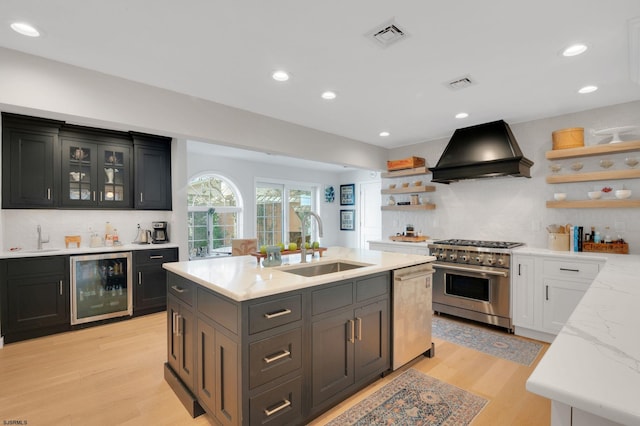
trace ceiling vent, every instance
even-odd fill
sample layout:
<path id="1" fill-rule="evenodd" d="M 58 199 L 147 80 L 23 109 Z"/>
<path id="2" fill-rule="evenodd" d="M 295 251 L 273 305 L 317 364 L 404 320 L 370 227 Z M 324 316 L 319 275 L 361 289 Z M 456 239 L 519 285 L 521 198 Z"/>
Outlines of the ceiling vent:
<path id="1" fill-rule="evenodd" d="M 365 34 L 365 36 L 373 41 L 377 45 L 381 47 L 387 47 L 407 37 L 409 34 L 398 26 L 398 24 L 392 19 L 383 24 L 375 27 L 375 28 Z"/>
<path id="2" fill-rule="evenodd" d="M 448 87 L 453 90 L 458 90 L 463 89 L 475 84 L 475 83 L 468 74 L 467 76 L 460 77 L 452 80 L 444 84 Z"/>

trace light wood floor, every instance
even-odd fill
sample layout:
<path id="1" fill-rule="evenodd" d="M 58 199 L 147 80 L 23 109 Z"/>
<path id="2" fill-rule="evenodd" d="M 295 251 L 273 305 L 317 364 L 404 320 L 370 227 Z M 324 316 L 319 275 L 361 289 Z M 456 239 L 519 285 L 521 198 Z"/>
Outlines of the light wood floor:
<path id="1" fill-rule="evenodd" d="M 6 345 L 0 352 L 0 424 L 7 424 L 12 420 L 20 420 L 31 426 L 54 425 L 214 425 L 206 414 L 192 420 L 163 379 L 163 364 L 166 360 L 165 313 L 159 313 L 121 322 Z M 411 366 L 432 376 L 488 399 L 489 403 L 475 420 L 473 425 L 549 425 L 550 401 L 527 392 L 523 384 L 533 369 L 487 355 L 433 338 L 436 345 L 436 358 L 423 358 L 414 362 Z M 394 372 L 315 420 L 312 425 L 322 425 L 400 373 Z"/>

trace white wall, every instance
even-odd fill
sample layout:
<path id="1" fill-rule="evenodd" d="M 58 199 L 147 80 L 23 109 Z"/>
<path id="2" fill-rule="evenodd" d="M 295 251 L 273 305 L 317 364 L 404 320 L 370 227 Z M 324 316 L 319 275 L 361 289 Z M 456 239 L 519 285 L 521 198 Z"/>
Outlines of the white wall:
<path id="1" fill-rule="evenodd" d="M 324 186 L 333 185 L 337 192 L 342 178 L 340 173 L 299 168 L 295 167 L 295 162 L 293 158 L 291 166 L 273 165 L 216 156 L 216 145 L 211 145 L 211 153 L 203 153 L 201 144 L 196 144 L 200 147 L 196 151 L 187 149 L 188 153 L 187 167 L 188 179 L 205 172 L 209 172 L 221 175 L 229 179 L 238 189 L 243 200 L 242 237 L 251 238 L 256 236 L 255 211 L 255 183 L 260 180 L 277 181 L 285 181 L 310 186 L 316 186 L 319 190 L 319 199 L 317 211 L 323 220 L 323 237 L 319 242 L 324 246 L 343 245 L 340 236 L 338 216 L 339 212 L 339 199 L 327 204 L 324 200 Z M 174 210 L 178 207 L 174 203 Z M 192 147 L 194 142 L 189 142 Z"/>
<path id="2" fill-rule="evenodd" d="M 585 145 L 593 145 L 607 139 L 590 135 L 590 129 L 601 129 L 624 125 L 640 125 L 640 101 L 619 105 L 518 124 L 509 123 L 512 130 L 524 155 L 535 163 L 531 170 L 532 179 L 511 177 L 458 182 L 448 185 L 436 184 L 436 192 L 427 194 L 437 205 L 436 210 L 416 213 L 396 212 L 383 212 L 383 236 L 401 232 L 406 223 L 412 223 L 426 235 L 439 238 L 460 238 L 520 241 L 534 247 L 547 247 L 546 225 L 559 223 L 583 226 L 588 229 L 591 225 L 603 233 L 605 226 L 610 226 L 612 236 L 620 233 L 629 244 L 631 253 L 640 253 L 640 210 L 632 208 L 582 209 L 547 209 L 545 202 L 552 199 L 554 192 L 566 192 L 569 199 L 587 199 L 587 192 L 607 185 L 615 188 L 623 185 L 633 191 L 632 198 L 640 199 L 640 180 L 633 179 L 614 181 L 560 184 L 546 184 L 545 177 L 551 173 L 549 169 L 550 162 L 545 159 L 545 152 L 552 149 L 551 133 L 555 130 L 571 127 L 585 127 Z M 447 144 L 448 138 L 390 150 L 389 159 L 404 158 L 413 155 L 425 157 L 430 166 L 435 166 Z M 607 156 L 616 162 L 612 169 L 625 169 L 624 158 L 630 155 L 640 157 L 640 152 Z M 585 165 L 582 172 L 601 170 L 597 163 L 600 157 L 580 159 Z M 624 140 L 640 140 L 640 132 L 624 135 Z M 562 160 L 563 172 L 571 172 L 569 167 L 573 160 Z M 392 180 L 383 180 L 384 187 Z M 413 181 L 416 177 L 405 179 Z"/>

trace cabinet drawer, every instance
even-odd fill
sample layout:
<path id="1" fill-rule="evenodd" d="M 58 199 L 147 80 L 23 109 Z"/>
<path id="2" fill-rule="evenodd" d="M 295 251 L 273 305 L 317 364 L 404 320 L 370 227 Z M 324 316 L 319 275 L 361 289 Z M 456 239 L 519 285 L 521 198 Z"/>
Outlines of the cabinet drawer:
<path id="1" fill-rule="evenodd" d="M 375 297 L 384 295 L 389 293 L 389 273 L 368 277 L 356 281 L 356 302 L 360 302 Z"/>
<path id="2" fill-rule="evenodd" d="M 133 251 L 134 262 L 136 265 L 153 264 L 160 264 L 168 262 L 174 262 L 178 260 L 178 248 L 167 248 L 165 249 L 159 249 L 147 250 Z"/>
<path id="3" fill-rule="evenodd" d="M 301 320 L 301 295 L 295 295 L 287 297 L 279 298 L 275 300 L 254 304 L 249 306 L 249 334 L 253 334 L 296 321 Z"/>
<path id="4" fill-rule="evenodd" d="M 252 389 L 268 382 L 276 378 L 296 370 L 300 368 L 302 364 L 302 353 L 301 348 L 302 336 L 301 329 L 299 328 L 291 331 L 252 343 L 249 347 L 250 371 L 250 388 Z"/>
<path id="5" fill-rule="evenodd" d="M 40 257 L 13 259 L 7 260 L 7 274 L 9 277 L 16 276 L 27 276 L 51 274 L 65 274 L 65 266 L 69 261 L 69 256 L 50 256 L 48 257 Z"/>
<path id="6" fill-rule="evenodd" d="M 221 325 L 233 333 L 238 335 L 238 325 L 239 321 L 238 314 L 238 306 L 234 303 L 221 297 L 214 293 L 200 287 L 197 291 L 198 311 L 199 314 L 209 318 Z"/>
<path id="7" fill-rule="evenodd" d="M 193 306 L 195 299 L 195 285 L 188 280 L 172 273 L 169 273 L 167 278 L 168 288 L 168 293 L 176 297 L 182 301 L 190 306 Z"/>
<path id="8" fill-rule="evenodd" d="M 588 262 L 569 260 L 555 260 L 545 259 L 543 262 L 543 274 L 546 276 L 550 276 L 566 278 L 594 279 L 599 271 L 599 263 L 595 262 Z"/>
<path id="9" fill-rule="evenodd" d="M 347 282 L 342 284 L 326 287 L 312 292 L 312 314 L 315 315 L 352 305 L 354 303 L 353 298 L 353 286 L 352 282 Z"/>
<path id="10" fill-rule="evenodd" d="M 302 403 L 301 378 L 299 377 L 274 388 L 264 392 L 250 399 L 249 403 L 250 413 L 249 423 L 252 425 L 258 425 L 271 424 L 275 425 L 294 424 L 299 424 L 302 411 Z"/>

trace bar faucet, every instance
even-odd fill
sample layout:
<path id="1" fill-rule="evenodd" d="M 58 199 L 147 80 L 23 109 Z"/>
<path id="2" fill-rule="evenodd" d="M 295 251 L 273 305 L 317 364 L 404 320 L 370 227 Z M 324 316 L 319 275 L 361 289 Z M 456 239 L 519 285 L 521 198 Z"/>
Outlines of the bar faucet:
<path id="1" fill-rule="evenodd" d="M 314 217 L 317 221 L 318 225 L 318 231 L 319 237 L 323 237 L 323 224 L 321 219 L 319 215 L 314 212 L 310 211 L 305 211 L 299 216 L 302 224 L 301 231 L 301 235 L 302 239 L 301 244 L 301 263 L 307 263 L 306 256 L 307 254 L 305 245 L 306 241 L 305 228 L 305 223 L 306 219 L 310 216 Z"/>
<path id="2" fill-rule="evenodd" d="M 37 243 L 37 248 L 38 250 L 42 250 L 42 245 L 43 243 L 47 243 L 49 242 L 49 238 L 48 237 L 45 239 L 42 238 L 42 234 L 41 225 L 38 224 L 37 227 L 37 232 L 38 236 Z"/>

